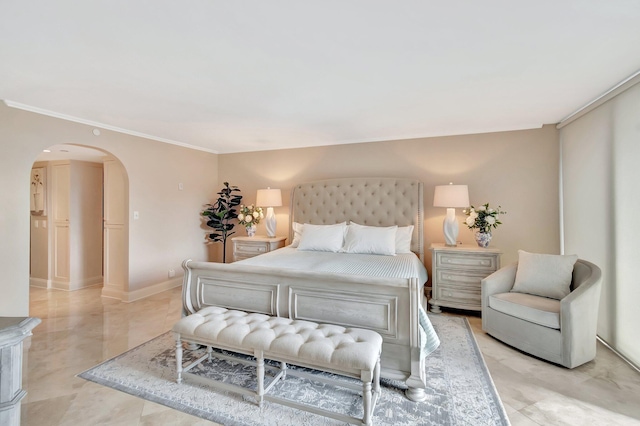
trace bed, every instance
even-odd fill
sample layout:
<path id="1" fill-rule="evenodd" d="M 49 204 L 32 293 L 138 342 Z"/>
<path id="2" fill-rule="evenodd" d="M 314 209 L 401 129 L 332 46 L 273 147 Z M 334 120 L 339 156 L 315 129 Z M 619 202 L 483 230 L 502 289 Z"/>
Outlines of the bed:
<path id="1" fill-rule="evenodd" d="M 208 306 L 215 306 L 299 319 L 375 330 L 383 336 L 382 378 L 403 382 L 407 386 L 406 397 L 415 401 L 426 399 L 424 359 L 439 343 L 424 311 L 423 288 L 427 278 L 424 267 L 423 210 L 423 184 L 415 180 L 395 178 L 345 178 L 319 181 L 297 185 L 292 191 L 289 242 L 297 240 L 300 224 L 329 225 L 354 222 L 363 226 L 387 227 L 396 225 L 409 232 L 406 252 L 392 256 L 322 252 L 302 250 L 291 245 L 269 253 L 230 264 L 184 261 L 183 309 L 186 316 Z"/>

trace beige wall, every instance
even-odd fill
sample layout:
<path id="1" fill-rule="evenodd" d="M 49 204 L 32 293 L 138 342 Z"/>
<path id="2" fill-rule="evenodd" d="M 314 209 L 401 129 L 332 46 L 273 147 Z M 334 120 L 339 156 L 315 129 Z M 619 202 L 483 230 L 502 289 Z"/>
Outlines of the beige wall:
<path id="1" fill-rule="evenodd" d="M 233 185 L 240 186 L 246 204 L 255 202 L 256 190 L 269 186 L 282 189 L 284 206 L 275 209 L 278 220 L 277 234 L 287 236 L 289 192 L 296 183 L 326 178 L 368 176 L 394 176 L 420 179 L 425 185 L 425 247 L 434 242 L 443 242 L 442 223 L 446 209 L 433 207 L 434 186 L 451 182 L 469 185 L 470 203 L 500 205 L 508 214 L 502 217 L 503 225 L 496 230 L 491 245 L 504 251 L 503 264 L 517 260 L 517 248 L 536 252 L 559 253 L 559 205 L 558 170 L 559 158 L 558 135 L 554 126 L 545 126 L 541 129 L 485 134 L 405 140 L 220 155 L 219 182 L 229 181 Z M 475 245 L 472 232 L 461 223 L 459 241 Z M 459 220 L 465 220 L 461 210 L 457 209 Z M 431 260 L 428 254 L 426 263 L 430 271 Z M 257 232 L 264 234 L 264 228 L 260 225 Z"/>
<path id="2" fill-rule="evenodd" d="M 235 154 L 215 155 L 103 130 L 99 137 L 93 136 L 91 127 L 6 107 L 0 103 L 0 135 L 6 154 L 0 173 L 0 186 L 6 207 L 0 214 L 0 237 L 8 243 L 0 247 L 0 261 L 7 278 L 0 286 L 0 291 L 7 295 L 0 303 L 0 315 L 25 315 L 28 309 L 29 233 L 29 173 L 35 159 L 42 149 L 57 143 L 73 143 L 105 150 L 119 159 L 126 169 L 130 185 L 129 198 L 130 253 L 129 292 L 142 295 L 146 289 L 166 283 L 168 268 L 181 275 L 180 263 L 184 258 L 220 260 L 219 245 L 207 248 L 203 243 L 207 228 L 203 227 L 199 214 L 206 202 L 212 201 L 224 180 L 240 187 L 247 203 L 255 202 L 255 190 L 269 186 L 283 189 L 285 206 L 276 208 L 279 223 L 278 235 L 287 235 L 289 192 L 295 183 L 325 178 L 352 176 L 403 176 L 421 179 L 425 184 L 425 244 L 443 241 L 441 225 L 445 210 L 432 207 L 433 186 L 450 182 L 469 185 L 471 202 L 499 204 L 509 213 L 502 218 L 504 224 L 494 232 L 492 245 L 504 251 L 503 264 L 516 260 L 518 248 L 541 252 L 555 253 L 559 252 L 558 187 L 558 137 L 555 127 L 548 126 L 535 130 L 332 146 Z M 461 226 L 459 240 L 474 245 L 472 232 Z M 140 219 L 133 221 L 133 211 L 139 211 Z M 178 183 L 183 183 L 184 191 L 178 191 Z M 426 263 L 430 271 L 431 260 L 428 255 Z M 459 208 L 458 213 L 461 222 L 464 217 Z M 23 190 L 18 190 L 20 182 L 24 182 Z"/>
<path id="3" fill-rule="evenodd" d="M 638 164 L 640 152 L 640 83 L 636 85 L 561 129 L 563 189 L 563 222 L 565 252 L 576 253 L 598 265 L 603 271 L 603 286 L 599 312 L 598 335 L 637 365 L 640 365 L 640 342 L 637 329 L 640 322 L 640 310 L 636 307 L 640 296 L 640 287 L 638 283 L 638 267 L 640 256 L 640 235 L 636 215 L 640 208 L 640 171 Z"/>
<path id="4" fill-rule="evenodd" d="M 92 134 L 92 127 L 7 107 L 0 102 L 0 140 L 3 148 L 2 165 L 0 169 L 0 197 L 2 204 L 0 215 L 0 268 L 3 272 L 3 278 L 0 282 L 0 316 L 28 316 L 30 216 L 29 192 L 30 172 L 36 158 L 43 149 L 55 144 L 70 143 L 94 147 L 111 153 L 123 163 L 129 178 L 129 217 L 130 223 L 129 292 L 143 296 L 145 288 L 160 288 L 168 282 L 168 269 L 175 269 L 178 278 L 182 273 L 181 261 L 186 258 L 206 260 L 208 250 L 204 243 L 205 232 L 199 214 L 204 204 L 212 199 L 218 187 L 218 155 L 189 149 L 105 130 L 97 137 Z M 132 221 L 133 210 L 139 211 L 140 220 Z M 178 183 L 183 183 L 183 191 L 178 190 Z"/>

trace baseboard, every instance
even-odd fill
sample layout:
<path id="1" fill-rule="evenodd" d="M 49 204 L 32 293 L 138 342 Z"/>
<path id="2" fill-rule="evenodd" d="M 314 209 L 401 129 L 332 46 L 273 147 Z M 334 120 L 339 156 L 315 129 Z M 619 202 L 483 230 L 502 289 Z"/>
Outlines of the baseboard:
<path id="1" fill-rule="evenodd" d="M 70 283 L 70 290 L 73 291 L 93 286 L 98 285 L 102 285 L 104 279 L 102 275 L 90 278 L 73 282 Z"/>
<path id="2" fill-rule="evenodd" d="M 103 285 L 102 294 L 101 292 L 101 297 L 112 298 L 112 299 L 123 300 L 122 298 L 124 293 L 120 287 L 115 286 Z"/>
<path id="3" fill-rule="evenodd" d="M 182 277 L 177 277 L 172 279 L 153 285 L 129 292 L 122 292 L 122 296 L 121 300 L 124 302 L 131 302 L 151 296 L 171 289 L 182 285 L 183 279 Z"/>
<path id="4" fill-rule="evenodd" d="M 29 277 L 29 284 L 31 287 L 44 288 L 46 289 L 49 288 L 49 280 L 40 278 Z"/>
<path id="5" fill-rule="evenodd" d="M 51 286 L 50 288 L 58 290 L 66 291 L 70 291 L 70 283 L 65 281 L 61 281 L 51 280 Z"/>
<path id="6" fill-rule="evenodd" d="M 102 285 L 103 281 L 103 276 L 96 276 L 88 279 L 73 281 L 59 281 L 51 280 L 51 288 L 58 290 L 67 291 L 74 291 L 97 285 Z"/>

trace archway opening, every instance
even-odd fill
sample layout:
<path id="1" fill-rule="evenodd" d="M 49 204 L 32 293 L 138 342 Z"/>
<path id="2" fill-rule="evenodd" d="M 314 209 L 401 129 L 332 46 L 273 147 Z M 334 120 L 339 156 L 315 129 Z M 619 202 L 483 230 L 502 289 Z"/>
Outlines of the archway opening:
<path id="1" fill-rule="evenodd" d="M 117 158 L 108 152 L 97 148 L 73 144 L 62 144 L 52 146 L 42 152 L 33 164 L 31 173 L 30 198 L 31 231 L 30 244 L 30 286 L 71 291 L 93 286 L 102 286 L 102 296 L 119 298 L 128 288 L 128 180 L 125 168 Z"/>

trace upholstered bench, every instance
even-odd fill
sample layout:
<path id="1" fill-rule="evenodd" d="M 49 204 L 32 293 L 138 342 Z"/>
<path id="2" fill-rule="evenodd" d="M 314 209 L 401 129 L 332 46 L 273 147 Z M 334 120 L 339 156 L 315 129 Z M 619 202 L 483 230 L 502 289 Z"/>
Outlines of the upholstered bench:
<path id="1" fill-rule="evenodd" d="M 380 391 L 379 383 L 382 337 L 374 331 L 291 319 L 216 307 L 208 307 L 181 319 L 173 327 L 176 343 L 177 381 L 181 383 L 183 375 L 222 389 L 254 396 L 260 407 L 265 399 L 346 422 L 368 425 L 372 424 L 372 416 Z M 358 418 L 334 412 L 276 396 L 267 394 L 277 382 L 289 375 L 310 378 L 311 374 L 287 368 L 286 363 L 358 379 L 362 384 L 340 381 L 340 387 L 349 387 L 357 390 L 362 389 L 363 399 L 363 418 Z M 254 356 L 256 360 L 247 362 L 256 365 L 257 383 L 256 390 L 200 377 L 187 372 L 213 356 L 212 347 L 233 352 Z M 207 354 L 183 367 L 183 341 L 207 346 Z M 280 370 L 265 389 L 265 359 L 280 362 Z M 312 380 L 337 384 L 335 378 L 313 375 Z M 217 358 L 230 359 L 223 354 L 215 353 Z M 240 358 L 230 357 L 237 363 Z"/>

